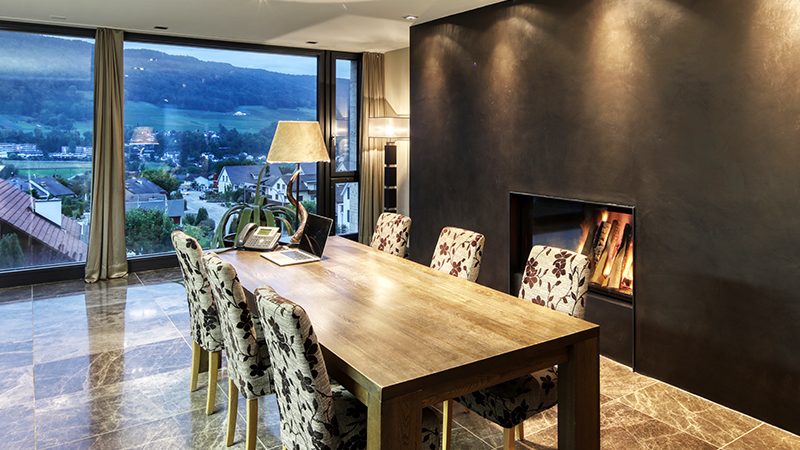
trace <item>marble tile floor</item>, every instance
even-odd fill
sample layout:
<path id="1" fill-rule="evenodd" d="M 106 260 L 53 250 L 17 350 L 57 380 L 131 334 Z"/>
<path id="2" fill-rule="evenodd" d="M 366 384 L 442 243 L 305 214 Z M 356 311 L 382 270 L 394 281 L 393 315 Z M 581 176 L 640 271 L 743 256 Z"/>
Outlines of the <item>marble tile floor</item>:
<path id="1" fill-rule="evenodd" d="M 0 289 L 0 431 L 0 449 L 199 449 L 224 448 L 227 377 L 220 375 L 216 412 L 209 417 L 204 414 L 207 378 L 201 375 L 198 392 L 188 393 L 190 353 L 187 309 L 179 270 L 164 270 L 132 274 L 126 279 L 89 285 L 75 281 Z M 601 358 L 601 447 L 611 449 L 800 449 L 799 437 L 637 373 L 606 358 Z M 502 429 L 457 406 L 453 434 L 453 449 L 495 449 L 501 445 Z M 527 420 L 525 440 L 517 442 L 517 449 L 557 449 L 557 408 Z M 278 416 L 275 396 L 260 399 L 259 449 L 280 449 Z M 244 401 L 240 401 L 236 448 L 244 447 Z"/>

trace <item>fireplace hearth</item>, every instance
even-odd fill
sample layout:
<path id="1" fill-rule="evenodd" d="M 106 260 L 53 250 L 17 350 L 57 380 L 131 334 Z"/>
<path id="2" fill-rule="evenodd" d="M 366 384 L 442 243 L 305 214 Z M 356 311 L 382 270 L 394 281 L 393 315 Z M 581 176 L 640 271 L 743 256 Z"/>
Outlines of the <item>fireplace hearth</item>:
<path id="1" fill-rule="evenodd" d="M 587 256 L 591 261 L 590 292 L 632 304 L 634 291 L 634 251 L 635 247 L 634 224 L 634 208 L 630 206 L 519 193 L 511 193 L 511 262 L 510 292 L 514 294 L 519 287 L 529 249 L 535 245 L 548 245 L 573 251 Z"/>

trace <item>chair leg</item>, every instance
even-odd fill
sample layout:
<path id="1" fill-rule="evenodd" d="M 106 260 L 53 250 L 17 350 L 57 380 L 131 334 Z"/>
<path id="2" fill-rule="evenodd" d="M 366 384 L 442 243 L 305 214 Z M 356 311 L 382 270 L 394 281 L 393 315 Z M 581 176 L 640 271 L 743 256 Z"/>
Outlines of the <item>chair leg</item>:
<path id="1" fill-rule="evenodd" d="M 442 432 L 442 450 L 450 450 L 451 445 L 452 425 L 453 404 L 453 400 L 447 400 L 443 402 L 443 421 Z"/>
<path id="2" fill-rule="evenodd" d="M 201 355 L 204 350 L 200 346 L 198 343 L 193 341 L 192 344 L 192 357 L 191 368 L 190 389 L 191 393 L 197 389 L 197 382 L 199 371 Z"/>
<path id="3" fill-rule="evenodd" d="M 238 389 L 232 380 L 229 377 L 228 384 L 228 402 L 227 421 L 226 444 L 227 447 L 232 446 L 234 442 L 237 417 L 238 403 L 238 397 L 239 393 Z"/>
<path id="4" fill-rule="evenodd" d="M 246 444 L 245 446 L 246 450 L 255 450 L 257 440 L 258 418 L 258 398 L 247 399 L 246 410 Z"/>
<path id="5" fill-rule="evenodd" d="M 515 447 L 514 428 L 503 428 L 503 450 L 513 450 Z"/>
<path id="6" fill-rule="evenodd" d="M 519 440 L 524 440 L 524 422 L 522 422 L 515 427 L 516 431 L 516 439 Z"/>
<path id="7" fill-rule="evenodd" d="M 218 372 L 220 368 L 220 352 L 210 352 L 209 357 L 209 367 L 208 388 L 207 399 L 206 414 L 210 416 L 214 410 L 216 399 Z"/>

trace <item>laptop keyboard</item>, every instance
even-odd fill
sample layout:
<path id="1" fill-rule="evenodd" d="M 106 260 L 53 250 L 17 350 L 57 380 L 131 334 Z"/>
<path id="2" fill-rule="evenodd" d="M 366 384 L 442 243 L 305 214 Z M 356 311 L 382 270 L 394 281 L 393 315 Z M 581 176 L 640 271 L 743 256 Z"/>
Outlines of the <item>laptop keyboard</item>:
<path id="1" fill-rule="evenodd" d="M 297 251 L 286 251 L 281 253 L 283 254 L 283 255 L 293 260 L 298 261 L 302 261 L 312 259 L 312 258 L 307 255 L 304 254 Z"/>

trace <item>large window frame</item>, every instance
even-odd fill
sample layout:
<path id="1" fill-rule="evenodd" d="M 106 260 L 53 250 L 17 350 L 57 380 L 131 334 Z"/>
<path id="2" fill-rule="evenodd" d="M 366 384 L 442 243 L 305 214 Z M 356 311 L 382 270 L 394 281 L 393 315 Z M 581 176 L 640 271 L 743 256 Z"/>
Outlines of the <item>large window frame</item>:
<path id="1" fill-rule="evenodd" d="M 358 71 L 358 85 L 360 90 L 361 82 L 360 54 L 324 50 L 295 48 L 207 39 L 178 37 L 125 32 L 125 41 L 156 44 L 192 46 L 226 50 L 233 50 L 302 56 L 312 56 L 317 58 L 317 119 L 320 123 L 332 160 L 335 156 L 335 149 L 333 145 L 335 120 L 334 102 L 335 98 L 336 59 L 347 59 L 359 62 Z M 0 273 L 0 288 L 35 283 L 43 280 L 56 281 L 84 278 L 85 263 L 67 263 L 28 268 Z M 359 150 L 356 171 L 338 173 L 331 169 L 331 164 L 317 164 L 317 197 L 318 213 L 335 219 L 335 183 L 359 182 L 360 158 Z M 0 21 L 0 30 L 46 34 L 95 39 L 96 28 L 81 28 L 18 22 Z M 172 267 L 177 267 L 177 259 L 174 252 L 128 257 L 129 270 L 132 272 Z M 357 233 L 344 236 L 353 239 L 357 239 Z M 360 117 L 360 104 L 357 111 Z"/>
<path id="2" fill-rule="evenodd" d="M 326 136 L 328 140 L 331 161 L 335 161 L 336 154 L 334 129 L 336 117 L 335 109 L 336 95 L 336 61 L 345 60 L 355 62 L 357 66 L 357 84 L 359 92 L 359 99 L 362 82 L 362 71 L 360 54 L 340 52 L 329 52 L 327 64 L 329 70 L 327 74 L 330 78 L 326 80 L 328 97 L 325 104 L 326 108 L 326 115 L 331 121 L 328 128 Z M 361 159 L 361 151 L 359 141 L 352 144 L 356 152 L 356 166 L 355 170 L 338 172 L 330 163 L 327 168 L 328 173 L 327 190 L 329 196 L 325 215 L 336 221 L 336 212 L 335 195 L 336 185 L 340 183 L 359 183 L 359 197 L 361 193 L 360 179 Z M 361 108 L 361 102 L 357 100 L 355 124 L 360 128 Z M 339 235 L 357 242 L 358 232 Z M 355 135 L 360 136 L 361 129 L 357 129 Z"/>

